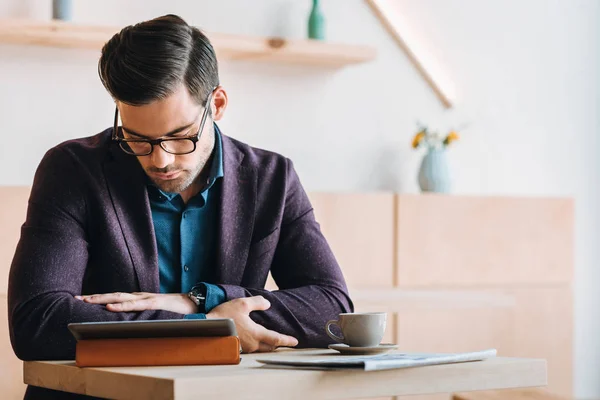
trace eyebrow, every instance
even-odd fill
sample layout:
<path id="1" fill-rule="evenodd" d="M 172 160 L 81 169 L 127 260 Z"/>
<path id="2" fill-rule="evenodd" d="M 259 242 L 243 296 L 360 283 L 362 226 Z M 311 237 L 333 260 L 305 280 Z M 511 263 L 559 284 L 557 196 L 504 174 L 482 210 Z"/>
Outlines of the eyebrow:
<path id="1" fill-rule="evenodd" d="M 193 126 L 195 122 L 191 123 L 177 128 L 161 136 L 162 137 L 169 137 L 188 129 Z M 136 136 L 140 138 L 149 139 L 153 139 L 145 135 L 140 134 L 132 130 L 131 130 L 124 126 L 122 126 L 122 129 L 126 131 L 129 134 Z"/>

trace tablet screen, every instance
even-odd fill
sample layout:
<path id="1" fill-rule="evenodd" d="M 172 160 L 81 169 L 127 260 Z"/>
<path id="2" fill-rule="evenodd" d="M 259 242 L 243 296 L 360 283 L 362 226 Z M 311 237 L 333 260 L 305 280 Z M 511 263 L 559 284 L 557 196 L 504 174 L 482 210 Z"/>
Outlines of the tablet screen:
<path id="1" fill-rule="evenodd" d="M 235 325 L 232 319 L 219 319 L 187 320 L 182 319 L 176 320 L 132 321 L 100 322 L 73 323 L 68 324 L 68 328 L 77 340 L 97 339 L 151 338 L 170 337 L 210 337 L 237 336 Z"/>

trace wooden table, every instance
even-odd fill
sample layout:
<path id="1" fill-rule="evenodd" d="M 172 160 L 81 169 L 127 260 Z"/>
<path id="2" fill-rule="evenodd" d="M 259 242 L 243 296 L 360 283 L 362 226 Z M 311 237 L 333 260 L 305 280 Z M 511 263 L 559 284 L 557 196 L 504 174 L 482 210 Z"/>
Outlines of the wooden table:
<path id="1" fill-rule="evenodd" d="M 484 361 L 370 372 L 353 370 L 335 371 L 297 370 L 268 368 L 254 360 L 258 358 L 278 357 L 282 353 L 243 355 L 241 365 L 231 366 L 137 367 L 122 368 L 78 368 L 71 361 L 39 362 L 24 362 L 24 383 L 64 391 L 117 399 L 192 399 L 205 398 L 234 399 L 279 399 L 360 398 L 384 396 L 458 392 L 478 390 L 542 386 L 547 385 L 547 369 L 546 360 L 498 357 Z M 286 357 L 331 354 L 333 350 L 284 350 Z"/>

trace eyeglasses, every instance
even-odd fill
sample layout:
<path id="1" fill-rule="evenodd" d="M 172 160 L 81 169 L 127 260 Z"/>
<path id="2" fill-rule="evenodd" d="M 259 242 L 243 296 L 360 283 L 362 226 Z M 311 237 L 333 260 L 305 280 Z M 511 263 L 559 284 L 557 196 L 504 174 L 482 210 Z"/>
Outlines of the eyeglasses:
<path id="1" fill-rule="evenodd" d="M 121 137 L 117 134 L 118 130 L 118 115 L 119 111 L 117 106 L 115 112 L 114 127 L 112 136 L 112 140 L 118 143 L 120 147 L 125 153 L 136 156 L 146 156 L 151 154 L 155 145 L 159 145 L 166 152 L 176 155 L 182 155 L 191 153 L 195 151 L 198 142 L 201 136 L 207 117 L 215 87 L 208 96 L 202 116 L 200 126 L 197 133 L 193 136 L 172 138 L 154 139 L 133 139 Z"/>

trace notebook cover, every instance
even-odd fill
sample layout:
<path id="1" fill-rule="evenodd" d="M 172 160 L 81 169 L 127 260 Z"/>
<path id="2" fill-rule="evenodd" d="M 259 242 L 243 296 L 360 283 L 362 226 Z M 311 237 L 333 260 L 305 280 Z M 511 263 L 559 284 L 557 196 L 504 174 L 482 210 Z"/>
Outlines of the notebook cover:
<path id="1" fill-rule="evenodd" d="M 110 367 L 133 366 L 164 366 L 187 365 L 211 365 L 240 364 L 240 344 L 238 336 L 227 336 L 223 337 L 189 337 L 165 338 L 98 339 L 81 340 L 76 343 L 76 366 L 81 367 Z"/>

